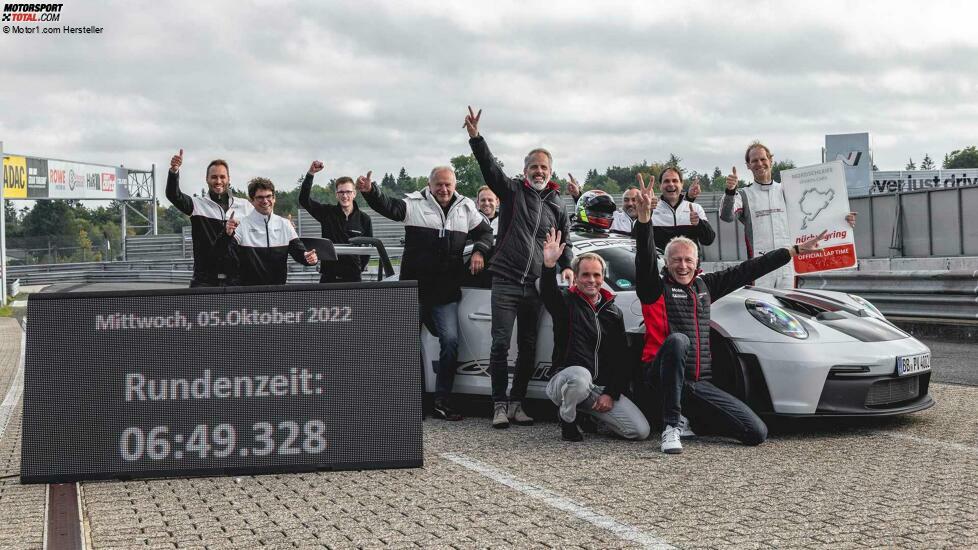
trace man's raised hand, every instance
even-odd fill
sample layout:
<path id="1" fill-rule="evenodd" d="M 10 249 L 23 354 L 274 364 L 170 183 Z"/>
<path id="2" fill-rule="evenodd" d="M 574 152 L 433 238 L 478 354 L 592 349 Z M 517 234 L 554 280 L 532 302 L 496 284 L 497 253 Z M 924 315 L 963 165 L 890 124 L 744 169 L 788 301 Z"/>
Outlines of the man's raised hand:
<path id="1" fill-rule="evenodd" d="M 693 180 L 692 184 L 687 192 L 687 200 L 694 200 L 700 195 L 701 191 L 700 179 L 697 175 Z"/>
<path id="2" fill-rule="evenodd" d="M 308 174 L 313 174 L 317 173 L 325 168 L 325 166 L 323 162 L 316 160 L 311 163 Z"/>
<path id="3" fill-rule="evenodd" d="M 554 267 L 561 256 L 566 246 L 566 243 L 560 243 L 561 232 L 552 227 L 548 234 L 543 247 L 543 258 L 544 266 L 548 268 Z"/>
<path id="4" fill-rule="evenodd" d="M 636 198 L 636 209 L 639 221 L 646 223 L 650 222 L 652 212 L 657 205 L 658 199 L 655 195 L 654 187 L 655 185 L 655 176 L 650 174 L 649 186 L 646 187 L 643 175 L 639 172 L 636 177 L 639 185 L 639 192 Z"/>
<path id="5" fill-rule="evenodd" d="M 183 154 L 183 149 L 181 148 L 178 154 L 173 156 L 171 159 L 170 168 L 171 173 L 178 173 L 182 164 Z"/>
<path id="6" fill-rule="evenodd" d="M 358 177 L 356 182 L 358 191 L 362 193 L 368 193 L 372 191 L 373 184 L 371 179 L 372 171 L 368 171 L 366 176 L 362 176 Z"/>
<path id="7" fill-rule="evenodd" d="M 804 242 L 797 245 L 799 253 L 804 254 L 813 252 L 819 250 L 819 243 L 825 236 L 828 232 L 828 230 L 824 230 L 822 233 Z"/>
<path id="8" fill-rule="evenodd" d="M 229 217 L 226 222 L 226 231 L 227 235 L 232 236 L 234 235 L 236 228 L 240 222 L 234 218 L 236 212 L 232 210 Z"/>
<path id="9" fill-rule="evenodd" d="M 692 226 L 696 226 L 700 223 L 700 218 L 697 210 L 690 205 L 690 222 Z"/>
<path id="10" fill-rule="evenodd" d="M 478 126 L 482 111 L 480 108 L 477 114 L 474 112 L 471 106 L 468 106 L 468 110 L 469 114 L 465 117 L 465 121 L 463 126 L 467 131 L 470 138 L 474 138 L 479 136 Z"/>
<path id="11" fill-rule="evenodd" d="M 572 174 L 568 173 L 568 179 L 567 190 L 569 195 L 575 200 L 580 197 L 582 192 L 582 188 Z"/>
<path id="12" fill-rule="evenodd" d="M 736 189 L 738 185 L 738 179 L 736 167 L 735 166 L 731 168 L 733 172 L 726 177 L 726 189 L 732 191 Z"/>

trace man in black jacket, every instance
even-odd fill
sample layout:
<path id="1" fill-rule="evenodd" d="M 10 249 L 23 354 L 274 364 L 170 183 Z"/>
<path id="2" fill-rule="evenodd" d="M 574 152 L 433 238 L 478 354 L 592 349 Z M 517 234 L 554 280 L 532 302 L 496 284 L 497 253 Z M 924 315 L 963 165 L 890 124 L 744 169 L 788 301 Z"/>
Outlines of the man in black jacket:
<path id="1" fill-rule="evenodd" d="M 647 421 L 640 409 L 622 393 L 627 383 L 628 369 L 624 354 L 626 347 L 623 314 L 614 302 L 615 295 L 603 288 L 605 265 L 603 258 L 593 252 L 576 256 L 572 263 L 576 285 L 565 290 L 557 287 L 555 266 L 564 249 L 557 231 L 552 229 L 543 248 L 544 267 L 540 279 L 541 299 L 553 318 L 554 343 L 552 364 L 555 372 L 546 389 L 548 395 L 559 408 L 562 438 L 567 441 L 582 441 L 582 436 L 575 422 L 578 412 L 590 415 L 623 438 L 640 440 L 648 437 L 650 429 Z"/>
<path id="2" fill-rule="evenodd" d="M 492 422 L 493 428 L 508 428 L 511 422 L 523 425 L 533 424 L 533 420 L 523 410 L 522 404 L 535 363 L 537 327 L 541 304 L 535 284 L 542 267 L 542 248 L 550 228 L 556 228 L 566 240 L 568 222 L 557 184 L 552 181 L 552 156 L 544 149 L 534 149 L 525 157 L 522 177 L 511 179 L 504 174 L 478 130 L 481 109 L 477 115 L 470 106 L 464 125 L 470 138 L 469 143 L 478 162 L 485 182 L 500 199 L 499 231 L 489 270 L 492 275 L 491 309 L 492 313 L 490 368 L 494 408 Z M 514 321 L 518 324 L 518 354 L 512 388 L 507 399 L 509 347 Z M 565 249 L 559 261 L 565 281 L 573 283 L 573 272 L 570 268 L 570 249 Z"/>
<path id="3" fill-rule="evenodd" d="M 661 383 L 664 430 L 661 437 L 661 450 L 669 454 L 680 453 L 683 414 L 688 416 L 693 427 L 736 439 L 747 445 L 758 445 L 767 438 L 767 426 L 746 404 L 712 384 L 710 338 L 710 304 L 755 279 L 788 263 L 795 254 L 815 251 L 824 233 L 800 245 L 778 249 L 725 270 L 700 275 L 697 245 L 686 237 L 676 237 L 665 249 L 666 265 L 661 274 L 656 272 L 656 249 L 653 238 L 652 216 L 653 190 L 640 181 L 640 191 L 637 201 L 638 220 L 635 226 L 637 294 L 640 300 L 646 332 L 642 360 L 648 367 L 647 378 Z"/>
<path id="4" fill-rule="evenodd" d="M 321 225 L 321 236 L 337 244 L 346 244 L 350 242 L 350 238 L 362 236 L 373 237 L 371 219 L 358 208 L 355 201 L 356 195 L 354 180 L 348 177 L 340 177 L 333 183 L 337 199 L 337 205 L 321 203 L 311 198 L 311 191 L 314 175 L 326 167 L 321 161 L 314 161 L 303 180 L 298 198 L 299 205 L 310 213 Z M 361 273 L 369 261 L 369 256 L 340 255 L 336 262 L 328 261 L 322 262 L 320 283 L 345 282 L 361 282 Z"/>
<path id="5" fill-rule="evenodd" d="M 431 171 L 428 188 L 406 195 L 404 200 L 389 197 L 370 180 L 371 172 L 357 179 L 357 186 L 370 206 L 382 216 L 405 223 L 405 242 L 400 271 L 400 280 L 417 280 L 422 320 L 431 333 L 439 338 L 440 350 L 437 370 L 434 415 L 445 420 L 461 420 L 461 416 L 451 408 L 448 399 L 451 393 L 457 365 L 458 327 L 458 304 L 465 267 L 463 257 L 466 240 L 470 238 L 475 242 L 470 267 L 473 276 L 484 268 L 484 257 L 492 244 L 492 232 L 489 225 L 472 200 L 457 193 L 455 172 L 451 166 L 438 166 Z"/>
<path id="6" fill-rule="evenodd" d="M 231 260 L 236 264 L 238 276 L 236 283 L 244 286 L 279 285 L 287 283 L 287 258 L 290 254 L 296 262 L 310 266 L 319 262 L 315 250 L 307 250 L 289 221 L 273 213 L 275 201 L 275 186 L 269 179 L 258 177 L 249 182 L 248 193 L 254 207 L 253 211 L 239 221 L 232 214 L 226 224 L 226 234 L 230 236 L 229 253 Z"/>
<path id="7" fill-rule="evenodd" d="M 166 197 L 177 209 L 190 217 L 192 231 L 194 266 L 190 287 L 211 286 L 224 286 L 230 283 L 236 276 L 227 256 L 227 243 L 225 237 L 225 228 L 228 217 L 235 214 L 241 220 L 253 210 L 247 201 L 232 196 L 229 192 L 230 180 L 228 163 L 220 159 L 212 160 L 206 169 L 207 195 L 202 197 L 189 196 L 181 192 L 179 185 L 179 172 L 183 159 L 183 148 L 178 153 L 172 157 L 166 185 Z"/>

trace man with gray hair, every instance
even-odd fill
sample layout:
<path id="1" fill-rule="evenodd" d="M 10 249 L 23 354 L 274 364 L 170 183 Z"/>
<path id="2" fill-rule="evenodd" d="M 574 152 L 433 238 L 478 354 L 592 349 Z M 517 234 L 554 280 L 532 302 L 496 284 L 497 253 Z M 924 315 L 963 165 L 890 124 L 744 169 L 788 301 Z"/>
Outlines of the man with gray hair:
<path id="1" fill-rule="evenodd" d="M 509 178 L 503 172 L 478 129 L 481 111 L 476 114 L 470 106 L 464 125 L 470 138 L 469 143 L 478 162 L 485 182 L 500 199 L 500 230 L 489 271 L 492 275 L 491 311 L 492 315 L 490 362 L 493 408 L 492 427 L 508 428 L 511 422 L 520 425 L 530 425 L 534 420 L 523 411 L 523 403 L 535 364 L 537 327 L 541 306 L 540 297 L 535 284 L 541 273 L 543 262 L 543 246 L 549 231 L 553 228 L 560 232 L 562 242 L 566 242 L 568 221 L 557 184 L 552 181 L 552 156 L 546 149 L 533 149 L 524 159 L 524 169 L 521 177 Z M 512 387 L 507 400 L 509 350 L 514 320 L 517 324 L 518 353 Z M 570 268 L 571 251 L 568 247 L 562 252 L 558 261 L 565 281 L 573 283 L 573 272 Z"/>
<path id="2" fill-rule="evenodd" d="M 458 305 L 465 268 L 463 253 L 467 239 L 473 240 L 475 249 L 472 255 L 470 269 L 473 276 L 483 270 L 485 257 L 492 245 L 492 229 L 472 200 L 456 193 L 456 176 L 452 166 L 437 166 L 431 172 L 427 188 L 406 195 L 404 199 L 390 197 L 371 181 L 371 171 L 357 179 L 357 187 L 369 205 L 378 213 L 390 219 L 405 222 L 405 241 L 400 270 L 400 280 L 417 280 L 422 320 L 431 333 L 439 338 L 440 350 L 436 376 L 434 416 L 446 420 L 461 420 L 461 416 L 450 405 L 448 399 L 451 393 L 457 366 L 458 328 Z"/>
<path id="3" fill-rule="evenodd" d="M 713 302 L 754 280 L 786 264 L 796 255 L 815 251 L 825 232 L 801 244 L 777 249 L 722 271 L 700 274 L 697 244 L 686 237 L 676 237 L 667 244 L 664 252 L 666 265 L 660 274 L 657 269 L 657 257 L 652 222 L 653 186 L 646 187 L 641 180 L 637 202 L 638 220 L 635 227 L 636 249 L 636 293 L 639 298 L 645 327 L 645 339 L 642 355 L 648 382 L 661 388 L 663 424 L 660 449 L 669 455 L 683 452 L 680 437 L 691 428 L 703 432 L 735 438 L 745 445 L 759 445 L 767 439 L 767 427 L 757 414 L 744 403 L 712 383 L 712 357 L 710 345 L 710 307 Z"/>

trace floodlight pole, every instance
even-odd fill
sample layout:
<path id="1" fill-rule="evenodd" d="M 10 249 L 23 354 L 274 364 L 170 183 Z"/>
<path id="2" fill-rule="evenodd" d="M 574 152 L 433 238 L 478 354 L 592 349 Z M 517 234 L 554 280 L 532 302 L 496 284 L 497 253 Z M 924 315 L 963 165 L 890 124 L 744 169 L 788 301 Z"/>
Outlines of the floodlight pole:
<path id="1" fill-rule="evenodd" d="M 6 200 L 4 191 L 5 185 L 0 190 L 0 307 L 7 305 L 7 256 L 5 227 L 6 223 L 5 214 Z M 0 159 L 3 159 L 3 142 L 0 140 Z"/>

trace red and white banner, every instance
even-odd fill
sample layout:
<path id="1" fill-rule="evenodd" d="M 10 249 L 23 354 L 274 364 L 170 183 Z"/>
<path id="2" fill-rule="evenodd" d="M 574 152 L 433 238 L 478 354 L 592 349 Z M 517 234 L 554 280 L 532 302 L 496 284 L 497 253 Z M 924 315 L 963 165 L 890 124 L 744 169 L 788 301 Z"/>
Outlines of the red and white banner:
<path id="1" fill-rule="evenodd" d="M 853 230 L 845 219 L 850 210 L 846 182 L 845 164 L 841 161 L 833 161 L 823 164 L 783 171 L 781 175 L 788 218 L 788 230 L 794 244 L 800 244 L 826 231 L 825 235 L 820 243 L 821 250 L 813 253 L 798 255 L 792 260 L 796 274 L 802 274 L 855 267 L 857 262 Z"/>

